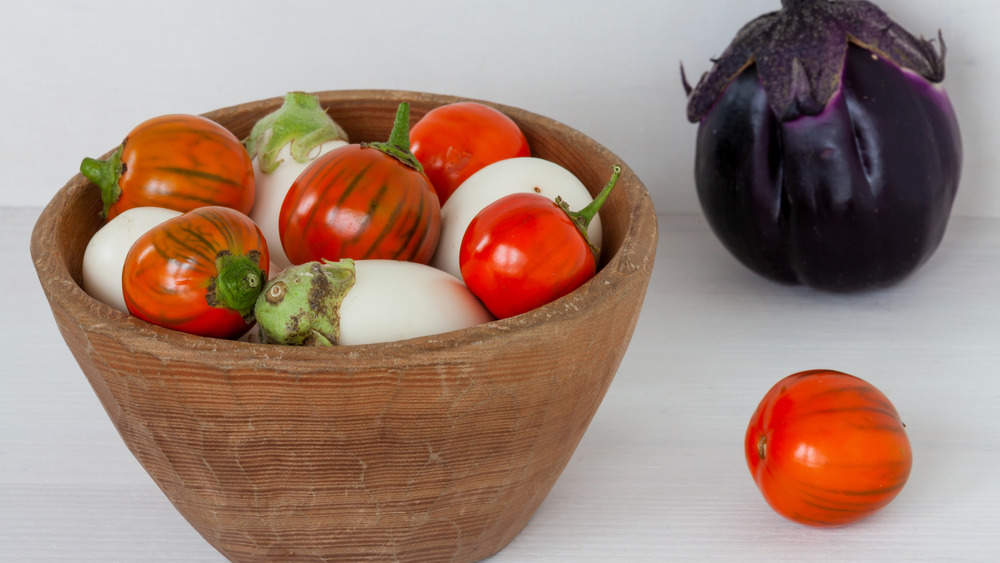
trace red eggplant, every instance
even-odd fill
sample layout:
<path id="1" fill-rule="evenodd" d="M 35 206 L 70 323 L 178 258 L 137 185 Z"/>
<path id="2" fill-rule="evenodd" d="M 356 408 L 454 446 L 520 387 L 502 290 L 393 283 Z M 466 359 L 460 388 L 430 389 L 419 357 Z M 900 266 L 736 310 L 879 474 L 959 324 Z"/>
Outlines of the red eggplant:
<path id="1" fill-rule="evenodd" d="M 694 89 L 683 79 L 689 98 L 688 119 L 698 124 L 695 177 L 700 204 L 710 226 L 725 247 L 748 268 L 770 279 L 839 293 L 889 286 L 913 272 L 933 254 L 943 237 L 960 179 L 962 150 L 957 118 L 943 87 L 945 46 L 939 32 L 940 54 L 931 41 L 915 38 L 872 3 L 859 0 L 782 0 L 782 8 L 747 23 Z"/>

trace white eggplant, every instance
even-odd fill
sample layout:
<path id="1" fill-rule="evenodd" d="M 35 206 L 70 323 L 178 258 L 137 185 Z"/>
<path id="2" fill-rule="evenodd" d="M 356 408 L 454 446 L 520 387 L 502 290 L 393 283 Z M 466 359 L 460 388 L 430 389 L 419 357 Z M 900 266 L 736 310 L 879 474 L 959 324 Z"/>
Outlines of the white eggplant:
<path id="1" fill-rule="evenodd" d="M 126 257 L 131 247 L 139 237 L 154 227 L 165 221 L 182 214 L 178 211 L 157 207 L 137 207 L 125 211 L 116 216 L 95 233 L 86 247 L 82 264 L 83 289 L 94 298 L 123 312 L 128 313 L 122 291 L 122 274 Z"/>
<path id="2" fill-rule="evenodd" d="M 388 260 L 345 260 L 337 262 L 312 262 L 287 268 L 269 281 L 258 299 L 255 309 L 261 343 L 297 345 L 352 345 L 394 341 L 442 333 L 490 322 L 494 318 L 460 280 L 445 272 L 419 263 Z"/>
<path id="3" fill-rule="evenodd" d="M 516 193 L 538 193 L 554 201 L 557 196 L 567 203 L 571 209 L 582 209 L 594 199 L 586 187 L 573 173 L 556 163 L 536 157 L 519 157 L 499 161 L 480 169 L 459 186 L 441 208 L 442 229 L 436 252 L 430 263 L 434 267 L 449 273 L 461 279 L 459 252 L 462 239 L 470 222 L 485 207 L 504 196 Z M 588 228 L 588 238 L 594 246 L 600 249 L 602 242 L 602 229 L 599 216 L 595 216 Z"/>

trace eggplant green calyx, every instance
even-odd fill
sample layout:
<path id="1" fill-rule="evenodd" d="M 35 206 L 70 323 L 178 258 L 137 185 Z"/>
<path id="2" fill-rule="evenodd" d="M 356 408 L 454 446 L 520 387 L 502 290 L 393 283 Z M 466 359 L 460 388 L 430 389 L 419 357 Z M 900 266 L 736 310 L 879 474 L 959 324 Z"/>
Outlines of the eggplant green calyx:
<path id="1" fill-rule="evenodd" d="M 409 103 L 401 102 L 398 107 L 390 137 L 387 142 L 362 142 L 361 146 L 367 148 L 375 148 L 390 156 L 395 158 L 404 164 L 420 172 L 424 171 L 422 165 L 410 150 L 409 131 Z"/>
<path id="2" fill-rule="evenodd" d="M 931 41 L 915 37 L 893 21 L 878 6 L 863 0 L 782 0 L 782 8 L 752 20 L 741 29 L 727 48 L 694 88 L 689 85 L 682 69 L 682 81 L 689 97 L 687 112 L 689 121 L 696 123 L 706 116 L 728 85 L 749 66 L 755 65 L 769 104 L 775 116 L 787 122 L 804 115 L 817 115 L 839 89 L 848 44 L 852 43 L 936 83 L 944 79 L 945 44 L 939 31 L 940 55 Z"/>
<path id="3" fill-rule="evenodd" d="M 110 208 L 121 196 L 121 189 L 119 185 L 119 180 L 126 170 L 122 158 L 126 140 L 105 160 L 100 160 L 88 157 L 84 158 L 80 166 L 80 172 L 100 189 L 101 197 L 103 204 L 102 217 L 107 218 Z"/>
<path id="4" fill-rule="evenodd" d="M 272 172 L 283 162 L 277 158 L 281 149 L 290 143 L 290 151 L 293 158 L 300 163 L 307 162 L 313 150 L 324 143 L 337 140 L 347 141 L 348 137 L 343 128 L 327 114 L 321 105 L 317 96 L 304 92 L 294 91 L 286 94 L 283 104 L 280 108 L 262 118 L 254 125 L 249 136 L 244 140 L 244 144 L 251 158 L 257 157 L 260 170 L 266 173 Z"/>
<path id="5" fill-rule="evenodd" d="M 261 343 L 307 346 L 327 346 L 338 345 L 340 338 L 340 307 L 347 293 L 355 284 L 356 272 L 353 260 L 343 259 L 337 262 L 315 261 L 287 268 L 269 281 L 257 299 L 254 309 Z"/>
<path id="6" fill-rule="evenodd" d="M 599 194 L 586 206 L 580 210 L 575 212 L 570 210 L 568 205 L 561 197 L 557 196 L 555 202 L 567 215 L 578 229 L 590 248 L 594 254 L 596 261 L 599 257 L 600 250 L 592 244 L 587 233 L 590 224 L 605 202 L 616 185 L 622 171 L 621 166 L 616 164 L 612 168 L 612 175 L 608 182 Z"/>
<path id="7" fill-rule="evenodd" d="M 218 274 L 213 280 L 206 295 L 209 304 L 214 307 L 221 307 L 234 310 L 241 314 L 249 325 L 254 320 L 254 306 L 266 280 L 264 271 L 259 267 L 260 251 L 253 250 L 244 255 L 235 255 L 224 249 L 216 256 L 216 267 Z"/>

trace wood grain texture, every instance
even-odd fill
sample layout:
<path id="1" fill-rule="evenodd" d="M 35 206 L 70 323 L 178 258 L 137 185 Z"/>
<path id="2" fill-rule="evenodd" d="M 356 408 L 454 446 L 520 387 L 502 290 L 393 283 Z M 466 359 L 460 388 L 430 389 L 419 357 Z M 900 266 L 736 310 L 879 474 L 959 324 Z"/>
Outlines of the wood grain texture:
<path id="1" fill-rule="evenodd" d="M 601 213 L 605 232 L 604 262 L 597 276 L 571 295 L 527 314 L 454 333 L 384 344 L 324 349 L 304 349 L 200 338 L 149 325 L 93 300 L 80 289 L 82 252 L 88 239 L 100 227 L 98 193 L 84 178 L 75 176 L 42 212 L 32 234 L 31 256 L 60 332 L 126 445 L 186 520 L 226 557 L 234 561 L 415 560 L 474 561 L 498 552 L 524 527 L 564 469 L 611 383 L 634 330 L 652 271 L 657 239 L 656 217 L 646 188 L 625 165 L 621 180 Z M 616 156 L 575 130 L 516 108 L 498 106 L 522 126 L 535 154 L 567 166 L 595 193 L 604 185 Z M 397 104 L 407 100 L 414 120 L 433 107 L 460 98 L 396 91 L 320 92 L 321 102 L 355 141 L 387 138 Z M 207 113 L 242 138 L 257 119 L 281 104 L 277 98 Z"/>

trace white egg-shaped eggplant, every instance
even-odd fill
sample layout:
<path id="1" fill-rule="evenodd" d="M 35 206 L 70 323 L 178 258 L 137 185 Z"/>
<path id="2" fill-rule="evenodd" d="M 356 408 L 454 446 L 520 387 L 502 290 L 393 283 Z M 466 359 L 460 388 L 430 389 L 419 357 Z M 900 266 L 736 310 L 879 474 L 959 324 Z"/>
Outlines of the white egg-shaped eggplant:
<path id="1" fill-rule="evenodd" d="M 255 308 L 260 342 L 293 345 L 355 345 L 394 341 L 449 332 L 489 322 L 495 319 L 460 280 L 446 272 L 419 263 L 387 260 L 345 260 L 335 262 L 312 262 L 287 268 L 270 280 L 259 297 Z"/>
<path id="2" fill-rule="evenodd" d="M 180 211 L 157 207 L 138 207 L 124 211 L 103 226 L 92 236 L 85 250 L 82 265 L 83 289 L 94 298 L 123 312 L 128 312 L 123 296 L 122 283 L 122 273 L 128 252 L 137 239 L 152 228 L 169 219 L 181 215 Z"/>
<path id="3" fill-rule="evenodd" d="M 420 263 L 387 260 L 357 260 L 355 264 L 357 280 L 354 287 L 346 295 L 341 305 L 341 345 L 392 341 L 447 332 L 490 322 L 493 318 L 483 305 L 468 289 L 463 282 L 451 274 Z"/>
<path id="4" fill-rule="evenodd" d="M 255 157 L 252 161 L 255 179 L 255 200 L 249 216 L 259 227 L 267 242 L 272 263 L 280 270 L 291 265 L 284 250 L 280 237 L 278 221 L 282 205 L 288 191 L 301 172 L 319 156 L 347 144 L 344 140 L 333 140 L 315 147 L 308 155 L 308 160 L 301 162 L 292 157 L 291 144 L 285 144 L 276 154 L 280 164 L 271 172 L 262 171 L 259 158 Z"/>
<path id="5" fill-rule="evenodd" d="M 470 222 L 485 207 L 504 196 L 516 193 L 537 193 L 554 200 L 559 196 L 574 211 L 581 209 L 592 201 L 593 197 L 582 182 L 569 170 L 553 162 L 538 157 L 518 157 L 495 162 L 479 170 L 462 183 L 443 205 L 441 211 L 442 228 L 437 250 L 429 265 L 461 278 L 459 252 L 462 239 Z M 602 229 L 599 215 L 593 219 L 588 228 L 588 238 L 595 247 L 600 248 L 602 243 Z"/>

